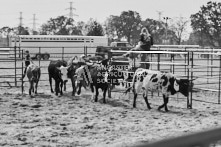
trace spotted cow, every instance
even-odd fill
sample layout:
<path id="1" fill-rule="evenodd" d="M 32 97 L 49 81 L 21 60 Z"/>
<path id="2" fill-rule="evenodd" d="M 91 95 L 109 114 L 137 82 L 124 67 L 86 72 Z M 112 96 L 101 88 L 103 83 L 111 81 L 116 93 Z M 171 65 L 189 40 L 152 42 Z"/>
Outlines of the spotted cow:
<path id="1" fill-rule="evenodd" d="M 162 93 L 164 102 L 163 103 L 163 104 L 158 107 L 158 111 L 159 110 L 164 107 L 166 112 L 167 110 L 168 112 L 167 104 L 169 100 L 169 96 L 172 95 L 173 95 L 179 92 L 183 94 L 183 95 L 187 97 L 190 88 L 189 87 L 190 80 L 186 79 L 180 79 L 178 78 L 173 74 L 169 72 L 163 72 L 150 70 L 146 69 L 138 68 L 135 72 L 132 82 L 132 86 L 128 88 L 125 92 L 126 93 L 130 91 L 131 88 L 134 94 L 134 98 L 133 107 L 136 107 L 136 102 L 137 94 L 142 91 L 144 99 L 149 110 L 150 109 L 151 109 L 150 105 L 148 101 L 148 96 L 147 94 L 148 90 L 153 91 L 158 91 Z"/>
<path id="2" fill-rule="evenodd" d="M 40 67 L 34 64 L 30 64 L 27 68 L 27 76 L 29 80 L 30 87 L 29 88 L 29 95 L 31 95 L 31 92 L 35 92 L 33 93 L 37 94 L 37 90 L 38 84 L 40 78 L 41 72 Z M 35 87 L 34 85 L 35 82 Z"/>

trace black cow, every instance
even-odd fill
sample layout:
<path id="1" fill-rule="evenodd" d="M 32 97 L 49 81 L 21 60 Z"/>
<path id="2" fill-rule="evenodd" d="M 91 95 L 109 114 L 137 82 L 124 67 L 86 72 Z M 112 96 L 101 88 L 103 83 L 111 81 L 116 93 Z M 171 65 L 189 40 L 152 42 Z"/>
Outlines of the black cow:
<path id="1" fill-rule="evenodd" d="M 108 68 L 108 59 L 103 59 L 100 64 L 96 64 L 91 66 L 83 66 L 77 69 L 76 73 L 77 73 L 78 90 L 78 94 L 82 93 L 81 92 L 81 86 L 88 87 L 86 86 L 90 86 L 92 92 L 94 93 L 94 87 L 95 89 L 95 102 L 97 102 L 99 93 L 98 90 L 101 89 L 102 89 L 103 93 L 103 103 L 106 103 L 106 93 L 110 84 L 117 85 L 119 85 L 118 79 L 116 76 L 117 72 L 118 71 L 110 68 Z"/>
<path id="2" fill-rule="evenodd" d="M 71 80 L 72 86 L 73 91 L 72 89 L 72 96 L 75 96 L 76 90 L 76 82 L 77 78 L 76 73 L 76 69 L 77 69 L 83 65 L 87 65 L 85 63 L 81 62 L 73 62 L 69 63 L 67 71 L 68 71 L 67 75 L 68 73 L 68 78 L 72 79 Z"/>
<path id="3" fill-rule="evenodd" d="M 68 81 L 67 72 L 67 68 L 68 70 L 67 63 L 67 62 L 63 60 L 58 60 L 54 61 L 51 61 L 48 67 L 49 81 L 52 94 L 54 92 L 52 88 L 52 77 L 55 81 L 55 92 L 57 96 L 59 92 L 61 96 L 62 95 L 63 95 L 62 89 L 64 84 L 65 85 L 66 85 L 67 79 Z M 65 87 L 64 85 L 64 90 L 66 90 L 66 86 Z"/>

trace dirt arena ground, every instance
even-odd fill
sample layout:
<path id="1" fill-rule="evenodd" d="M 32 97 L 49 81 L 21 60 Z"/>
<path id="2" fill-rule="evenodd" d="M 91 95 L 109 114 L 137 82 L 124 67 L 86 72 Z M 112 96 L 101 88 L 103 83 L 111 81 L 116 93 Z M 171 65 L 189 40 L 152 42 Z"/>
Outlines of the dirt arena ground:
<path id="1" fill-rule="evenodd" d="M 69 87 L 63 96 L 56 96 L 50 93 L 48 86 L 44 87 L 39 87 L 39 94 L 31 98 L 28 94 L 28 90 L 26 85 L 24 94 L 21 94 L 21 88 L 0 88 L 0 146 L 88 146 L 100 147 L 107 146 L 122 147 L 152 142 L 206 130 L 221 126 L 221 105 L 217 104 L 195 101 L 193 101 L 193 109 L 186 109 L 186 99 L 177 99 L 184 98 L 181 94 L 170 99 L 169 104 L 169 112 L 159 111 L 156 109 L 162 102 L 162 98 L 154 94 L 153 98 L 149 98 L 152 107 L 151 111 L 147 109 L 142 96 L 138 96 L 137 108 L 132 108 L 132 94 L 128 95 L 124 95 L 120 93 L 112 93 L 112 98 L 107 98 L 107 104 L 102 103 L 101 94 L 97 103 L 91 101 L 91 93 L 87 90 L 83 90 L 82 96 L 71 96 L 71 87 Z M 218 95 L 199 93 L 193 93 L 193 98 L 197 98 L 201 100 L 212 99 L 216 100 Z"/>

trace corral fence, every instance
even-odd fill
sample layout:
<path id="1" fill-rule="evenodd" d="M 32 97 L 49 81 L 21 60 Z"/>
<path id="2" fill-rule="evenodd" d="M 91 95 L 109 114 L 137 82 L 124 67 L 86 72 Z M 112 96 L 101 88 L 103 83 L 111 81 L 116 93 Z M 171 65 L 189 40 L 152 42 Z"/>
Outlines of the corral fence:
<path id="1" fill-rule="evenodd" d="M 144 53 L 148 54 L 149 58 L 147 62 L 144 63 L 150 63 L 150 69 L 164 71 L 173 73 L 179 77 L 193 80 L 194 86 L 190 94 L 189 99 L 191 104 L 192 104 L 192 94 L 195 92 L 201 92 L 199 93 L 214 95 L 213 97 L 209 97 L 208 100 L 201 100 L 200 97 L 193 99 L 193 100 L 206 102 L 220 104 L 220 98 L 221 64 L 221 54 L 219 53 L 220 49 L 201 49 L 196 45 L 190 46 L 192 45 L 184 45 L 180 46 L 176 45 L 156 45 L 149 51 L 144 52 L 138 51 L 131 51 L 131 53 Z M 132 66 L 138 66 L 143 63 L 139 59 L 135 59 L 132 63 Z M 121 58 L 115 58 L 112 62 L 117 62 L 116 65 L 130 61 L 122 61 Z M 124 51 L 111 51 L 115 54 L 121 52 L 126 52 Z M 135 71 L 131 71 L 132 74 Z M 129 71 L 124 71 L 127 72 Z"/>
<path id="2" fill-rule="evenodd" d="M 55 60 L 60 59 L 68 61 L 71 58 L 75 56 L 79 56 L 83 54 L 92 54 L 92 50 L 94 50 L 94 48 L 86 47 L 87 46 L 75 47 L 71 47 L 73 48 L 67 47 L 40 47 L 36 48 L 30 47 L 21 47 L 15 46 L 13 47 L 8 47 L 6 48 L 0 47 L 0 87 L 23 87 L 22 84 L 25 83 L 27 83 L 27 79 L 24 79 L 23 83 L 22 83 L 21 78 L 24 72 L 25 65 L 23 61 L 24 61 L 24 51 L 27 49 L 34 49 L 37 51 L 34 53 L 30 53 L 31 57 L 35 55 L 37 53 L 41 53 L 50 52 L 50 58 L 45 60 L 41 59 L 41 58 L 33 60 L 33 63 L 41 67 L 41 82 L 39 82 L 39 86 L 47 86 L 49 83 L 47 79 L 48 79 L 48 75 L 47 68 L 51 60 Z M 76 48 L 77 52 L 75 50 Z"/>
<path id="3" fill-rule="evenodd" d="M 157 70 L 165 71 L 169 71 L 179 76 L 191 79 L 195 79 L 194 82 L 194 88 L 192 92 L 201 90 L 204 91 L 214 92 L 217 94 L 218 100 L 212 100 L 212 102 L 220 104 L 220 100 L 221 60 L 221 54 L 219 53 L 219 49 L 200 49 L 199 46 L 153 46 L 150 52 L 144 52 L 149 54 L 149 59 L 146 63 L 150 63 L 150 69 Z M 0 87 L 21 87 L 22 82 L 18 79 L 22 77 L 24 67 L 23 58 L 23 49 L 15 46 L 6 48 L 0 47 Z M 149 147 L 185 147 L 210 147 L 218 145 L 220 146 L 221 143 L 219 142 L 221 134 L 221 129 L 216 129 L 209 131 L 171 139 L 149 144 L 141 145 L 140 147 L 146 146 Z M 34 63 L 40 66 L 42 70 L 41 83 L 40 81 L 39 85 L 44 87 L 48 84 L 47 71 L 47 67 L 50 61 L 51 60 L 60 59 L 68 60 L 71 57 L 82 54 L 88 55 L 89 54 L 93 54 L 94 48 L 91 48 L 83 46 L 80 51 L 75 51 L 75 48 L 72 48 L 73 51 L 69 51 L 64 47 L 56 48 L 52 48 L 54 49 L 51 54 L 50 60 L 39 60 L 34 60 Z M 109 56 L 113 62 L 124 63 L 129 61 L 118 60 L 118 58 L 111 57 L 112 52 L 110 52 Z M 136 59 L 133 62 L 133 66 L 139 65 L 141 62 Z M 39 53 L 44 51 L 40 46 L 37 50 Z M 191 100 L 189 104 L 192 104 Z M 137 52 L 140 53 L 145 53 L 143 52 Z"/>
<path id="4" fill-rule="evenodd" d="M 151 49 L 151 51 L 146 52 L 149 57 L 149 61 L 145 62 L 150 64 L 150 69 L 154 70 L 167 71 L 171 72 L 183 78 L 195 79 L 194 82 L 194 88 L 190 95 L 190 104 L 192 104 L 192 93 L 196 91 L 204 92 L 208 92 L 216 96 L 216 99 L 211 98 L 206 102 L 216 103 L 220 104 L 220 83 L 221 79 L 220 75 L 221 71 L 221 58 L 220 49 L 202 49 L 195 45 L 154 45 Z M 0 62 L 1 66 L 0 75 L 0 87 L 18 87 L 22 86 L 21 78 L 24 70 L 23 55 L 24 49 L 31 48 L 34 47 L 23 47 L 13 46 L 15 47 L 0 48 Z M 72 56 L 78 56 L 82 54 L 89 55 L 94 55 L 96 48 L 92 47 L 83 46 L 79 47 L 35 47 L 36 53 L 50 52 L 50 59 L 46 60 L 39 59 L 32 61 L 37 65 L 41 67 L 42 71 L 41 81 L 38 86 L 46 86 L 49 84 L 48 79 L 48 75 L 47 68 L 51 60 L 61 59 L 65 60 L 69 60 Z M 118 52 L 126 52 L 113 50 L 109 52 L 104 54 L 112 60 L 112 63 L 123 65 L 128 65 L 129 61 L 122 60 L 121 56 L 114 56 L 112 55 Z M 137 59 L 135 59 L 132 66 L 137 67 L 142 63 Z M 199 101 L 203 101 L 199 98 L 193 100 Z M 124 71 L 133 73 L 135 71 Z M 119 91 L 116 89 L 111 92 Z"/>

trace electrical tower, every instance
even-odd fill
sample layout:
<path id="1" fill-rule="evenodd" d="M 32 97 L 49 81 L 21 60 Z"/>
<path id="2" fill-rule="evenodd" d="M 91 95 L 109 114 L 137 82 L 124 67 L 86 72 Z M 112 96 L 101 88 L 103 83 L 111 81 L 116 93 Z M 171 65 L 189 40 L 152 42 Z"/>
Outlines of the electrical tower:
<path id="1" fill-rule="evenodd" d="M 161 16 L 163 12 L 164 11 L 157 11 L 157 12 L 159 16 L 159 21 L 161 21 Z"/>
<path id="2" fill-rule="evenodd" d="M 22 12 L 20 12 L 19 23 L 19 27 L 22 27 L 23 25 L 23 21 L 22 23 L 23 17 L 22 16 Z"/>
<path id="3" fill-rule="evenodd" d="M 33 28 L 32 29 L 33 35 L 35 35 L 36 29 L 36 22 L 37 18 L 36 20 L 36 14 L 33 14 Z"/>
<path id="4" fill-rule="evenodd" d="M 77 10 L 73 7 L 73 2 L 70 2 L 70 7 L 66 9 L 69 9 L 69 18 L 72 18 L 72 20 L 74 16 L 79 16 L 75 14 L 74 15 L 73 10 Z"/>

